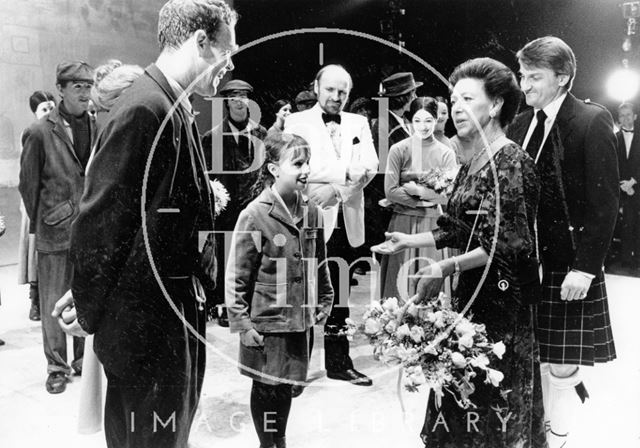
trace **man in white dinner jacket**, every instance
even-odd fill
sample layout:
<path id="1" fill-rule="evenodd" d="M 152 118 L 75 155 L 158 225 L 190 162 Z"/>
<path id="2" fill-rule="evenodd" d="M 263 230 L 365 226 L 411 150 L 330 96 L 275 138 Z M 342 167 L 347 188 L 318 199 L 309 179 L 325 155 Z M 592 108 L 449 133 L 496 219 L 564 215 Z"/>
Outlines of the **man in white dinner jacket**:
<path id="1" fill-rule="evenodd" d="M 349 316 L 348 300 L 350 280 L 352 273 L 351 266 L 357 257 L 355 249 L 363 244 L 365 240 L 363 189 L 375 174 L 378 167 L 378 159 L 367 119 L 360 115 L 343 112 L 353 85 L 350 74 L 340 65 L 327 65 L 317 73 L 314 83 L 314 90 L 318 98 L 317 103 L 310 109 L 290 115 L 285 122 L 285 132 L 302 136 L 309 144 L 311 150 L 309 184 L 307 190 L 308 197 L 322 208 L 328 257 L 340 259 L 329 263 L 331 279 L 336 295 L 332 312 L 325 325 L 325 362 L 328 378 L 347 381 L 359 385 L 372 385 L 371 379 L 354 369 L 349 353 L 349 342 L 344 332 L 346 320 Z"/>

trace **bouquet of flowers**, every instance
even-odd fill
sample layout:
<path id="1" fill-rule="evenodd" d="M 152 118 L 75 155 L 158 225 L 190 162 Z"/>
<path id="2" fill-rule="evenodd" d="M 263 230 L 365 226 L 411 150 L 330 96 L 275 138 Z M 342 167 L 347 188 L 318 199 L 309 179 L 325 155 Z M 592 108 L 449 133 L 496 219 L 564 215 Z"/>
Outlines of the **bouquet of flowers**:
<path id="1" fill-rule="evenodd" d="M 484 382 L 498 388 L 504 376 L 502 372 L 490 367 L 492 360 L 501 359 L 505 351 L 503 342 L 493 343 L 488 340 L 485 326 L 474 322 L 452 309 L 450 299 L 441 292 L 438 297 L 426 303 L 414 304 L 415 297 L 400 307 L 397 298 L 390 298 L 371 305 L 364 315 L 363 331 L 374 348 L 374 357 L 388 365 L 401 365 L 404 375 L 404 385 L 407 390 L 414 392 L 423 384 L 427 384 L 435 394 L 436 404 L 439 408 L 445 391 L 451 393 L 460 407 L 465 409 L 474 404 L 469 400 L 475 389 L 472 379 L 478 375 L 484 375 Z"/>
<path id="2" fill-rule="evenodd" d="M 226 207 L 230 199 L 229 193 L 222 183 L 216 179 L 212 179 L 214 180 L 210 180 L 210 183 L 215 200 L 214 205 L 214 213 L 217 217 Z"/>
<path id="3" fill-rule="evenodd" d="M 437 169 L 431 169 L 419 177 L 417 183 L 433 190 L 437 193 L 443 196 L 449 196 L 453 189 L 453 183 L 458 173 L 458 168 L 446 171 L 441 170 L 436 168 Z"/>

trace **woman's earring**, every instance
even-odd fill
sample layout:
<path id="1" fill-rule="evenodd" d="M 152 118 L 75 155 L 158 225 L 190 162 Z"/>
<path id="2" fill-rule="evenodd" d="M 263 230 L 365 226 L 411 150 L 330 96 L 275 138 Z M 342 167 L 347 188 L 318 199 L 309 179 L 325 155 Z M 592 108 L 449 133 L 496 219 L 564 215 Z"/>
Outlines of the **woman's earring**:
<path id="1" fill-rule="evenodd" d="M 495 111 L 491 110 L 489 113 L 490 118 L 493 119 L 494 119 L 496 114 L 495 115 Z"/>

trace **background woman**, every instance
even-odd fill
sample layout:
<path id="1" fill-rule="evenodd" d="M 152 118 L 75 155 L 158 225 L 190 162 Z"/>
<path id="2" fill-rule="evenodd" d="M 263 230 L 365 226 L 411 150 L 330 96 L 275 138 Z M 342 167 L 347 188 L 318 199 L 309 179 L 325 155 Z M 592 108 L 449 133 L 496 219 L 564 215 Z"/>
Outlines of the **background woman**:
<path id="1" fill-rule="evenodd" d="M 29 298 L 31 302 L 29 314 L 29 319 L 33 321 L 41 321 L 37 279 L 37 268 L 35 244 L 35 234 L 30 227 L 30 222 L 23 204 L 21 200 L 21 223 L 18 259 L 19 266 L 18 271 L 18 284 L 24 284 L 29 283 Z M 29 98 L 29 106 L 36 119 L 38 120 L 47 115 L 56 105 L 54 96 L 50 92 L 44 91 L 35 91 Z M 24 143 L 25 139 L 24 132 L 21 137 L 21 142 Z"/>
<path id="2" fill-rule="evenodd" d="M 475 392 L 470 398 L 477 407 L 467 410 L 460 408 L 450 394 L 445 393 L 440 409 L 436 408 L 433 393 L 429 399 L 422 437 L 426 447 L 546 447 L 538 356 L 533 324 L 534 315 L 531 303 L 538 299 L 539 293 L 533 231 L 539 188 L 533 160 L 516 144 L 506 138 L 504 129 L 514 117 L 519 103 L 520 93 L 515 76 L 504 64 L 489 58 L 480 58 L 465 62 L 456 68 L 449 79 L 454 88 L 452 95 L 452 115 L 458 134 L 474 142 L 475 153 L 470 162 L 461 167 L 445 214 L 438 219 L 439 228 L 431 232 L 411 235 L 395 232 L 387 235 L 390 240 L 372 249 L 379 252 L 391 253 L 408 248 L 427 246 L 439 248 L 448 246 L 461 249 L 462 255 L 442 260 L 427 270 L 439 269 L 446 277 L 460 271 L 459 282 L 452 301 L 459 312 L 470 300 L 475 299 L 470 309 L 476 322 L 486 324 L 487 334 L 494 342 L 503 341 L 507 350 L 501 360 L 492 366 L 504 374 L 500 389 L 484 383 L 484 375 L 477 375 L 473 381 Z M 437 294 L 444 278 L 422 277 L 418 285 L 418 297 L 427 299 Z M 472 411 L 473 426 L 468 428 L 468 411 Z M 480 283 L 481 287 L 476 297 L 474 291 Z M 483 274 L 488 263 L 489 268 L 485 279 Z"/>
<path id="3" fill-rule="evenodd" d="M 385 196 L 393 205 L 393 213 L 389 226 L 389 232 L 397 231 L 411 234 L 425 232 L 433 229 L 436 225 L 436 219 L 440 214 L 440 207 L 425 207 L 421 197 L 428 194 L 427 188 L 416 184 L 419 177 L 433 168 L 448 171 L 456 168 L 456 153 L 434 138 L 434 132 L 438 115 L 438 102 L 432 97 L 421 97 L 413 100 L 409 108 L 413 132 L 412 136 L 392 146 L 389 153 L 385 178 Z M 442 259 L 441 251 L 434 248 L 423 247 L 383 256 L 381 263 L 381 289 L 382 297 L 401 297 L 398 291 L 403 291 L 402 295 L 405 299 L 415 294 L 415 286 L 410 289 L 407 281 L 399 283 L 398 276 L 401 266 L 410 263 L 408 274 L 415 274 L 418 269 L 427 265 L 427 261 L 416 257 L 427 257 L 436 261 Z M 433 199 L 438 196 L 431 191 Z M 416 258 L 415 262 L 408 261 Z"/>
<path id="4" fill-rule="evenodd" d="M 278 132 L 282 132 L 284 130 L 285 120 L 287 116 L 291 114 L 292 106 L 287 100 L 280 99 L 275 102 L 273 108 L 276 118 L 274 124 L 268 129 L 268 133 Z"/>

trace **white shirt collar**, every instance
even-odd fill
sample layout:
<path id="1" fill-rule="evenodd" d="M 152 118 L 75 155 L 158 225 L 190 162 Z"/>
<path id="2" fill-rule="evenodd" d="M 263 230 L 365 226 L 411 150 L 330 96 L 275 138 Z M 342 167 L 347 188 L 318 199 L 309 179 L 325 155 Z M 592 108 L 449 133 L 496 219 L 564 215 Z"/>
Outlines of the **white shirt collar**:
<path id="1" fill-rule="evenodd" d="M 556 118 L 560 108 L 568 93 L 569 92 L 564 92 L 563 94 L 554 100 L 542 109 L 547 117 L 546 122 L 550 123 L 554 122 Z M 539 110 L 535 108 L 534 112 L 536 115 Z"/>

